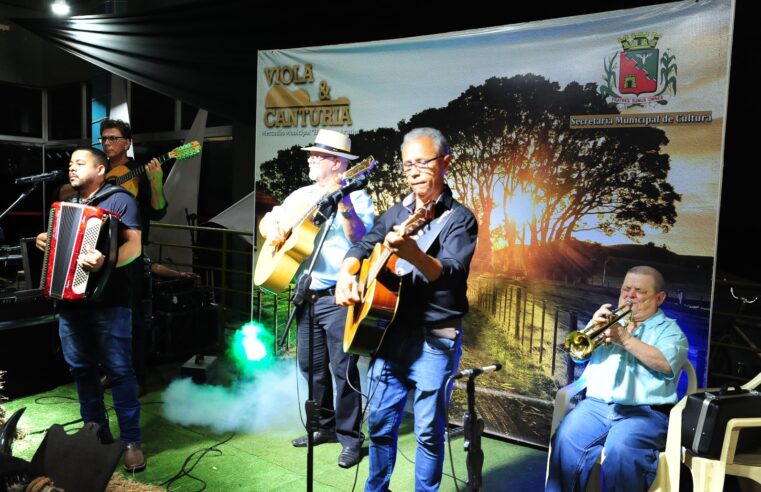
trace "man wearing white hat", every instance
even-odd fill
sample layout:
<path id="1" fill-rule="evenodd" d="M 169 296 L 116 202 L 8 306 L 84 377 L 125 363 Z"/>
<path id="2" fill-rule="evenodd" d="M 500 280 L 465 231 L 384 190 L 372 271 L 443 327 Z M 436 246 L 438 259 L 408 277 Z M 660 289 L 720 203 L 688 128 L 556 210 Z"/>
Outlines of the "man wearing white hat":
<path id="1" fill-rule="evenodd" d="M 315 265 L 307 297 L 314 305 L 314 355 L 314 379 L 313 396 L 319 407 L 319 429 L 314 433 L 313 440 L 315 445 L 338 440 L 343 448 L 338 460 L 339 466 L 346 468 L 356 465 L 361 459 L 360 450 L 362 446 L 360 381 L 357 366 L 357 356 L 343 353 L 343 334 L 346 316 L 346 308 L 335 305 L 335 287 L 337 274 L 345 253 L 372 227 L 375 213 L 372 201 L 364 189 L 347 194 L 338 204 L 338 215 L 329 232 Z M 338 189 L 342 173 L 347 169 L 349 161 L 358 158 L 350 153 L 351 145 L 349 136 L 336 131 L 321 129 L 312 145 L 301 149 L 308 151 L 309 178 L 315 183 L 298 189 L 289 195 L 282 204 L 262 218 L 259 228 L 268 241 L 283 242 L 288 219 L 298 203 L 315 203 L 328 192 Z M 309 362 L 308 341 L 310 322 L 309 316 L 302 312 L 298 317 L 298 359 L 301 372 L 307 379 Z M 307 435 L 291 441 L 295 447 L 307 446 Z M 335 405 L 333 399 L 333 386 L 330 369 L 335 380 Z"/>

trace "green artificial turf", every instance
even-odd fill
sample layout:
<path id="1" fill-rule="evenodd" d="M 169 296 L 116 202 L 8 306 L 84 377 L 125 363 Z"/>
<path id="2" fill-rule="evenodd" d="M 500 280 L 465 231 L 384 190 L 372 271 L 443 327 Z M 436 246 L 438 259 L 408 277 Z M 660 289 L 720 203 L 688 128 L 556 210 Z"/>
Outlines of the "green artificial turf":
<path id="1" fill-rule="evenodd" d="M 206 427 L 186 427 L 168 421 L 161 416 L 163 386 L 161 382 L 142 398 L 141 424 L 143 435 L 143 448 L 148 460 L 147 470 L 134 476 L 138 481 L 158 485 L 179 473 L 188 457 L 196 453 L 184 468 L 194 477 L 205 482 L 209 491 L 291 491 L 306 490 L 307 453 L 305 448 L 294 448 L 289 441 L 303 433 L 300 422 L 294 422 L 292 430 L 285 430 L 254 433 L 232 433 L 216 434 Z M 482 490 L 487 491 L 515 490 L 528 491 L 542 490 L 546 463 L 546 452 L 485 437 L 482 442 L 485 457 Z M 3 404 L 9 414 L 21 407 L 26 407 L 26 412 L 20 422 L 20 429 L 26 434 L 23 439 L 14 441 L 13 455 L 30 460 L 42 439 L 45 430 L 54 423 L 62 424 L 79 419 L 79 412 L 75 388 L 71 383 L 42 394 L 25 397 Z M 324 444 L 314 448 L 314 491 L 351 491 L 355 480 L 356 468 L 344 469 L 338 467 L 337 461 L 341 448 L 340 444 Z M 391 485 L 393 492 L 414 491 L 414 470 L 415 444 L 411 416 L 407 416 L 400 430 L 399 451 Z M 463 438 L 451 440 L 456 476 L 461 480 L 467 479 L 466 456 L 463 450 Z M 172 483 L 169 490 L 180 491 L 200 491 L 204 483 L 187 475 Z M 368 459 L 365 455 L 358 468 L 356 490 L 362 490 L 368 471 Z M 441 491 L 455 491 L 453 478 L 444 475 Z M 113 411 L 109 408 L 112 433 L 118 437 L 118 428 Z M 451 476 L 450 460 L 447 453 L 444 472 Z M 73 432 L 80 427 L 81 422 L 65 427 Z M 466 490 L 464 483 L 459 482 L 460 490 Z M 107 392 L 107 405 L 111 394 Z M 203 449 L 212 449 L 204 454 Z"/>

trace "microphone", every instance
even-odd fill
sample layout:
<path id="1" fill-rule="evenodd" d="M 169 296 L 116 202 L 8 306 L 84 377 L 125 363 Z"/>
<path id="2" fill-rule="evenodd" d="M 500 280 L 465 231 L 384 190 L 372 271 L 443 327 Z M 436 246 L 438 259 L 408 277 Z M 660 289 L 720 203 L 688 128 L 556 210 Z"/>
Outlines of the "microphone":
<path id="1" fill-rule="evenodd" d="M 65 177 L 65 173 L 61 170 L 55 170 L 48 173 L 44 173 L 36 175 L 18 178 L 14 181 L 16 185 L 21 185 L 36 184 L 42 182 L 52 181 L 61 179 Z"/>
<path id="2" fill-rule="evenodd" d="M 324 198 L 320 203 L 319 209 L 335 205 L 347 195 L 354 191 L 360 190 L 367 186 L 368 182 L 367 174 L 363 174 L 351 180 L 343 187 Z"/>
<path id="3" fill-rule="evenodd" d="M 452 379 L 459 379 L 464 377 L 473 378 L 484 373 L 498 371 L 502 368 L 502 363 L 495 363 L 491 365 L 479 368 L 474 368 L 468 369 L 455 373 L 452 377 Z"/>
<path id="4" fill-rule="evenodd" d="M 335 211 L 338 203 L 345 196 L 354 191 L 362 189 L 368 185 L 368 179 L 365 173 L 351 180 L 343 187 L 324 198 L 318 205 L 318 211 L 313 220 L 313 223 L 318 226 L 325 222 Z"/>

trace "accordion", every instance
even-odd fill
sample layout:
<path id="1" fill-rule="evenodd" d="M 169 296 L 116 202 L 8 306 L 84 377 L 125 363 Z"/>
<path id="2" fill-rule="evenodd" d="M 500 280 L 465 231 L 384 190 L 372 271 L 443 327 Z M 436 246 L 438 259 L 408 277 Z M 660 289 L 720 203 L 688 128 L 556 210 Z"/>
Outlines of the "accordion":
<path id="1" fill-rule="evenodd" d="M 54 202 L 50 210 L 47 233 L 47 245 L 44 253 L 42 274 L 40 283 L 44 295 L 56 299 L 70 301 L 97 300 L 104 288 L 117 260 L 118 216 L 106 210 L 87 205 L 65 202 Z M 88 245 L 99 251 L 106 257 L 102 267 L 96 272 L 85 271 L 77 262 L 79 255 L 87 252 Z"/>

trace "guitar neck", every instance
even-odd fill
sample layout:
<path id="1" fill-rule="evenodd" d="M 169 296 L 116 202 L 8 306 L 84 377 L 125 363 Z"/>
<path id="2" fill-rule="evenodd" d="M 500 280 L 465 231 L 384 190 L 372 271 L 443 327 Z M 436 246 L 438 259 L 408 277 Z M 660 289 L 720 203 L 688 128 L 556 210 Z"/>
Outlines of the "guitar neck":
<path id="1" fill-rule="evenodd" d="M 300 216 L 294 221 L 290 229 L 293 229 L 297 227 L 314 214 L 324 199 L 328 198 L 332 193 L 330 190 L 322 195 Z"/>
<path id="2" fill-rule="evenodd" d="M 433 204 L 429 201 L 424 206 L 419 209 L 402 224 L 402 236 L 411 236 L 417 233 L 431 218 Z M 380 256 L 368 275 L 368 279 L 374 280 L 389 260 L 394 253 L 387 247 Z"/>
<path id="3" fill-rule="evenodd" d="M 386 265 L 393 254 L 392 250 L 385 249 L 382 254 L 378 259 L 374 266 L 373 270 L 369 272 L 367 277 L 369 281 L 375 280 L 378 276 L 381 271 Z"/>
<path id="4" fill-rule="evenodd" d="M 301 224 L 308 218 L 313 215 L 321 201 L 329 195 L 329 193 L 325 193 L 314 203 L 300 216 L 294 221 L 290 229 L 293 229 L 297 227 Z"/>
<path id="5" fill-rule="evenodd" d="M 148 164 L 138 166 L 131 170 L 127 173 L 121 176 L 114 181 L 115 185 L 120 185 L 129 181 L 146 173 Z M 162 164 L 172 158 L 169 152 L 168 152 L 161 155 L 157 158 L 160 164 Z"/>
<path id="6" fill-rule="evenodd" d="M 352 179 L 363 173 L 370 171 L 374 166 L 376 162 L 372 156 L 370 156 L 363 161 L 344 173 L 343 174 L 343 179 Z M 315 202 L 311 205 L 309 209 L 296 220 L 290 228 L 291 230 L 303 223 L 308 218 L 316 212 L 318 207 L 323 200 L 333 192 L 329 191 L 324 194 Z"/>

